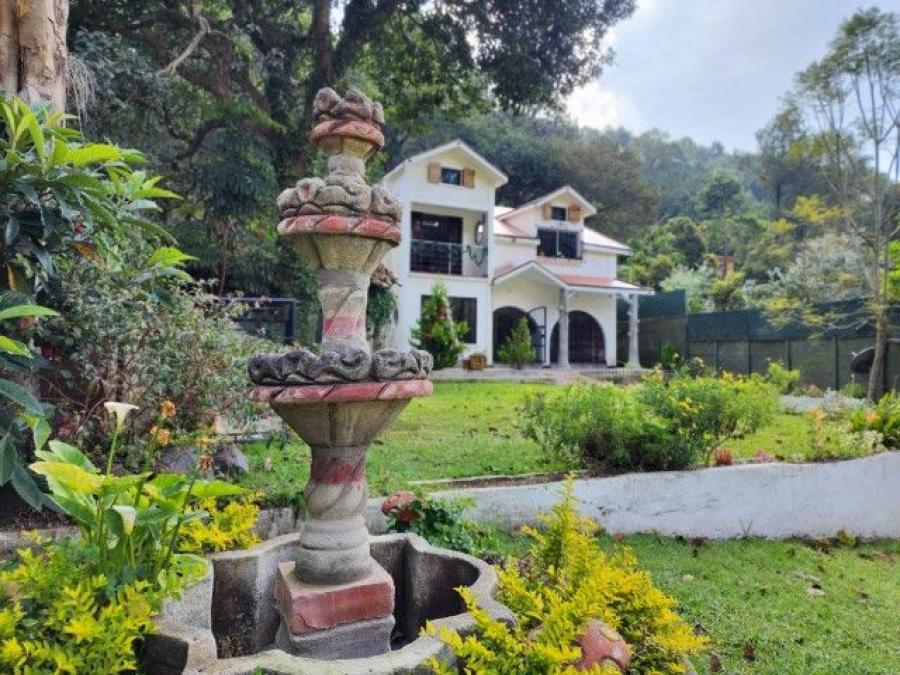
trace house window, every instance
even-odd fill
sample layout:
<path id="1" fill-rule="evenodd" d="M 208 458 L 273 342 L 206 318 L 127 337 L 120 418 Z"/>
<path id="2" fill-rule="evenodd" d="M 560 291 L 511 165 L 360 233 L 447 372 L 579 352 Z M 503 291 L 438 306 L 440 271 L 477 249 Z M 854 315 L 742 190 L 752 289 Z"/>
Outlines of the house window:
<path id="1" fill-rule="evenodd" d="M 465 321 L 467 325 L 467 332 L 460 337 L 465 344 L 475 344 L 477 340 L 477 299 L 464 297 L 449 297 L 450 308 L 453 319 L 456 322 Z M 420 297 L 423 306 L 431 296 L 424 295 Z"/>
<path id="2" fill-rule="evenodd" d="M 462 171 L 459 169 L 445 167 L 441 167 L 441 182 L 445 184 L 458 185 L 462 185 Z"/>
<path id="3" fill-rule="evenodd" d="M 545 229 L 538 229 L 538 235 L 539 239 L 538 254 L 540 256 L 555 258 L 577 259 L 581 259 L 580 243 L 578 232 L 569 232 Z"/>
<path id="4" fill-rule="evenodd" d="M 567 211 L 565 207 L 553 206 L 551 208 L 551 219 L 555 221 L 567 221 Z"/>
<path id="5" fill-rule="evenodd" d="M 461 217 L 438 215 L 414 211 L 411 215 L 411 228 L 412 238 L 410 250 L 410 269 L 414 272 L 457 275 L 462 275 L 462 254 L 463 250 L 462 239 L 463 221 Z"/>

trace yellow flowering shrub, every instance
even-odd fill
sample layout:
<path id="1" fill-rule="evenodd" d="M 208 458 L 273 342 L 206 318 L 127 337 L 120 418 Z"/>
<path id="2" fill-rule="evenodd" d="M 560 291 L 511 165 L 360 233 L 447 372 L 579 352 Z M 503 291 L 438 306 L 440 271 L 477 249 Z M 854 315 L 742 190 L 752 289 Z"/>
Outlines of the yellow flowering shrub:
<path id="1" fill-rule="evenodd" d="M 204 499 L 199 502 L 198 508 L 206 511 L 209 515 L 208 519 L 187 521 L 179 533 L 179 550 L 186 553 L 205 553 L 250 548 L 259 542 L 259 536 L 254 529 L 259 515 L 259 508 L 252 497 L 230 501 L 220 508 L 215 499 Z"/>
<path id="2" fill-rule="evenodd" d="M 576 642 L 587 620 L 596 617 L 618 631 L 630 647 L 632 656 L 627 673 L 646 675 L 686 672 L 685 658 L 706 649 L 707 638 L 696 635 L 675 610 L 675 600 L 655 587 L 649 574 L 638 569 L 634 554 L 625 547 L 610 556 L 601 549 L 595 536 L 597 525 L 577 513 L 572 481 L 568 481 L 561 501 L 544 519 L 544 531 L 526 530 L 534 542 L 522 560 L 510 559 L 499 572 L 498 599 L 509 607 L 518 619 L 514 628 L 494 620 L 476 606 L 472 594 L 465 588 L 458 589 L 469 611 L 473 612 L 477 625 L 474 634 L 464 637 L 450 630 L 426 624 L 425 633 L 442 639 L 464 662 L 467 674 L 496 675 L 519 673 L 572 673 L 582 654 Z M 434 660 L 430 665 L 438 674 L 447 675 L 456 671 Z M 618 673 L 616 669 L 596 667 L 591 673 Z"/>
<path id="3" fill-rule="evenodd" d="M 151 617 L 158 608 L 161 597 L 146 581 L 136 581 L 109 592 L 106 576 L 88 574 L 86 566 L 78 560 L 76 549 L 53 544 L 38 553 L 28 549 L 18 550 L 16 561 L 0 565 L 0 672 L 17 674 L 34 673 L 118 673 L 134 671 L 137 667 L 133 643 L 151 628 Z"/>

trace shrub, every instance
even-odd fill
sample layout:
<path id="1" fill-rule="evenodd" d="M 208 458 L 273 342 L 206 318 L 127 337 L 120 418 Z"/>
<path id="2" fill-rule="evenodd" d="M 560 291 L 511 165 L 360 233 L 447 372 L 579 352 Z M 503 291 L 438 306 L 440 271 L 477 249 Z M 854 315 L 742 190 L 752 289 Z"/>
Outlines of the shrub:
<path id="1" fill-rule="evenodd" d="M 808 456 L 812 461 L 824 461 L 862 457 L 885 451 L 883 435 L 878 431 L 868 428 L 856 429 L 843 413 L 837 414 L 830 414 L 824 410 L 817 408 L 811 411 L 809 417 L 809 430 L 810 452 Z"/>
<path id="2" fill-rule="evenodd" d="M 850 409 L 847 413 L 850 429 L 854 432 L 873 431 L 881 434 L 884 444 L 891 448 L 900 448 L 900 398 L 890 391 L 882 397 L 873 407 L 860 406 Z"/>
<path id="3" fill-rule="evenodd" d="M 85 551 L 73 543 L 50 545 L 39 552 L 28 549 L 20 549 L 14 561 L 0 566 L 0 671 L 11 673 L 111 673 L 134 672 L 137 666 L 133 645 L 152 626 L 151 617 L 159 608 L 163 595 L 144 580 L 134 580 L 119 586 L 110 587 L 110 579 L 95 572 L 85 559 Z"/>
<path id="4" fill-rule="evenodd" d="M 867 388 L 862 382 L 848 381 L 839 391 L 845 396 L 850 398 L 861 399 L 866 398 L 867 394 Z"/>
<path id="5" fill-rule="evenodd" d="M 675 345 L 669 342 L 663 344 L 660 353 L 660 367 L 665 370 L 675 370 L 682 366 L 683 360 Z"/>
<path id="6" fill-rule="evenodd" d="M 472 504 L 470 500 L 448 500 L 437 498 L 431 498 L 404 491 L 388 497 L 382 504 L 382 511 L 388 518 L 390 532 L 410 532 L 421 536 L 434 546 L 448 548 L 468 553 L 475 553 L 477 528 L 471 523 L 463 520 L 463 511 Z"/>
<path id="7" fill-rule="evenodd" d="M 156 420 L 156 411 L 165 400 L 174 402 L 176 412 L 167 422 L 173 436 L 211 426 L 216 414 L 235 414 L 246 405 L 246 360 L 255 352 L 270 349 L 271 344 L 235 331 L 231 310 L 217 298 L 207 293 L 203 285 L 175 279 L 150 280 L 146 274 L 156 266 L 151 261 L 154 255 L 146 249 L 137 253 L 139 264 L 105 271 L 85 265 L 66 265 L 60 308 L 61 318 L 47 324 L 40 341 L 54 368 L 45 377 L 45 386 L 57 408 L 56 422 L 59 434 L 89 450 L 106 442 L 111 430 L 99 404 L 105 400 L 141 401 L 142 407 L 131 424 L 132 468 L 148 468 L 153 459 L 139 443 Z"/>
<path id="8" fill-rule="evenodd" d="M 248 498 L 229 501 L 221 507 L 214 498 L 201 499 L 193 508 L 203 510 L 208 516 L 208 521 L 192 520 L 184 525 L 179 534 L 178 550 L 187 553 L 208 553 L 249 548 L 257 544 L 260 540 L 255 528 L 259 515 L 259 508 L 254 499 Z"/>
<path id="9" fill-rule="evenodd" d="M 456 322 L 453 318 L 447 289 L 442 283 L 436 283 L 432 288 L 431 294 L 423 301 L 419 320 L 413 329 L 411 342 L 414 347 L 427 351 L 433 356 L 435 370 L 455 366 L 465 347 L 460 336 L 469 330 L 466 322 Z"/>
<path id="10" fill-rule="evenodd" d="M 588 620 L 598 619 L 615 629 L 627 642 L 632 653 L 628 673 L 685 673 L 685 658 L 706 649 L 707 640 L 695 634 L 675 611 L 676 601 L 655 587 L 649 574 L 638 569 L 635 557 L 628 549 L 619 549 L 611 556 L 602 551 L 595 537 L 596 523 L 578 516 L 572 483 L 569 479 L 562 500 L 544 520 L 544 531 L 526 530 L 534 542 L 522 561 L 510 559 L 499 573 L 498 599 L 513 611 L 517 620 L 513 627 L 492 619 L 478 607 L 471 592 L 465 586 L 458 591 L 477 622 L 474 634 L 464 638 L 448 628 L 437 629 L 428 622 L 425 632 L 442 640 L 464 661 L 466 671 L 477 675 L 499 673 L 573 673 L 582 653 L 576 642 Z M 457 671 L 433 659 L 430 665 L 436 672 L 446 675 Z M 595 669 L 591 672 L 619 672 Z"/>
<path id="11" fill-rule="evenodd" d="M 532 342 L 528 320 L 523 316 L 498 350 L 498 354 L 500 361 L 512 366 L 517 369 L 521 369 L 524 365 L 532 362 L 535 357 L 535 351 Z"/>
<path id="12" fill-rule="evenodd" d="M 777 389 L 779 393 L 785 395 L 798 393 L 800 390 L 800 380 L 801 374 L 799 369 L 789 369 L 783 366 L 779 363 L 774 361 L 769 363 L 766 375 L 766 379 Z"/>
<path id="13" fill-rule="evenodd" d="M 524 409 L 523 433 L 543 447 L 567 459 L 580 459 L 612 468 L 637 468 L 647 470 L 683 469 L 703 459 L 707 464 L 712 453 L 725 439 L 752 432 L 771 421 L 777 409 L 777 395 L 771 386 L 758 377 L 740 378 L 726 374 L 721 377 L 703 376 L 695 377 L 679 372 L 668 378 L 657 372 L 635 387 L 622 388 L 607 384 L 593 385 L 574 385 L 549 396 L 539 394 L 527 400 Z"/>

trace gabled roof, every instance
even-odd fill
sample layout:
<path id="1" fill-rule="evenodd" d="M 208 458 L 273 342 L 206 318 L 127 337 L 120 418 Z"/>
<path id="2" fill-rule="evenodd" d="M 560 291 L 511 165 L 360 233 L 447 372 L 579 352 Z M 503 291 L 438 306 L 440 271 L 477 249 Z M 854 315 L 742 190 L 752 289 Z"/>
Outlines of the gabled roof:
<path id="1" fill-rule="evenodd" d="M 500 187 L 508 182 L 508 176 L 494 165 L 489 162 L 463 141 L 459 139 L 455 139 L 449 142 L 408 158 L 397 165 L 384 176 L 382 180 L 388 180 L 400 174 L 408 166 L 415 162 L 433 157 L 449 150 L 458 150 L 466 154 L 483 170 L 493 177 L 495 182 L 495 187 Z"/>
<path id="2" fill-rule="evenodd" d="M 616 249 L 620 251 L 622 255 L 633 255 L 633 250 L 625 244 L 600 233 L 594 230 L 589 227 L 585 226 L 583 232 L 583 240 L 585 245 L 590 246 L 596 246 L 611 249 Z"/>
<path id="3" fill-rule="evenodd" d="M 562 289 L 586 292 L 624 292 L 642 295 L 653 295 L 652 290 L 614 278 L 579 274 L 562 273 L 552 270 L 536 261 L 529 261 L 517 266 L 503 268 L 496 273 L 491 283 L 497 284 L 506 282 L 526 274 L 535 274 L 544 278 L 552 284 Z"/>
<path id="4" fill-rule="evenodd" d="M 550 193 L 541 196 L 512 209 L 502 216 L 503 219 L 516 215 L 531 208 L 539 206 L 544 203 L 556 199 L 564 194 L 568 194 L 581 204 L 585 217 L 594 216 L 597 212 L 596 208 L 570 185 L 565 185 Z"/>

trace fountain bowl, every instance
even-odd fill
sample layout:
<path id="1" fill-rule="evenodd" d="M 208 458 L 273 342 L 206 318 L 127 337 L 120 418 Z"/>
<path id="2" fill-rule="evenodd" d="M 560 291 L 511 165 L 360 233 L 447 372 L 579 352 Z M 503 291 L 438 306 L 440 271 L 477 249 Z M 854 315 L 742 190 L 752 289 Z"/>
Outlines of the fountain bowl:
<path id="1" fill-rule="evenodd" d="M 474 557 L 454 551 L 432 547 L 421 537 L 411 534 L 395 534 L 370 537 L 371 556 L 392 576 L 395 588 L 395 629 L 390 653 L 359 658 L 352 643 L 340 640 L 340 635 L 322 631 L 322 640 L 329 640 L 334 659 L 322 660 L 295 656 L 277 647 L 280 618 L 273 599 L 278 564 L 294 560 L 300 550 L 299 532 L 272 539 L 248 550 L 210 555 L 210 573 L 201 582 L 187 589 L 180 600 L 167 602 L 155 621 L 157 631 L 146 638 L 141 658 L 146 671 L 159 675 L 198 673 L 221 675 L 281 674 L 318 675 L 383 675 L 431 673 L 425 662 L 434 657 L 452 664 L 454 657 L 448 647 L 435 638 L 419 634 L 427 620 L 468 635 L 476 626 L 455 588 L 469 586 L 480 608 L 496 619 L 513 622 L 510 610 L 492 598 L 498 582 L 493 567 Z"/>

